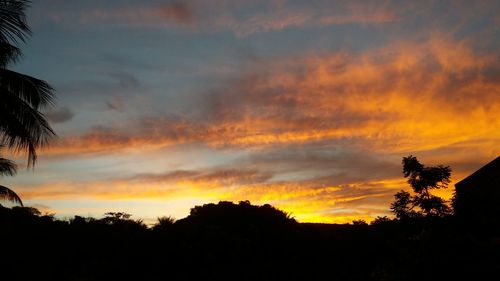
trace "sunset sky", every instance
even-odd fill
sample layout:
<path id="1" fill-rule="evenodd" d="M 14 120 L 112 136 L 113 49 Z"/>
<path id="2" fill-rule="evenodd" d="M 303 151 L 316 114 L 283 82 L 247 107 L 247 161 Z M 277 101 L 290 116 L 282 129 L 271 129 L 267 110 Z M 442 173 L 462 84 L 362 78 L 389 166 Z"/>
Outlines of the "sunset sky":
<path id="1" fill-rule="evenodd" d="M 11 68 L 47 81 L 56 89 L 57 105 L 46 112 L 59 138 L 41 152 L 35 170 L 26 170 L 26 155 L 15 156 L 21 169 L 16 177 L 0 179 L 2 184 L 15 190 L 28 205 L 64 218 L 76 215 L 100 217 L 106 211 L 124 211 L 148 221 L 167 214 L 182 219 L 194 205 L 212 202 L 249 200 L 256 204 L 269 203 L 292 214 L 300 222 L 349 222 L 355 219 L 371 220 L 377 216 L 390 215 L 389 205 L 397 191 L 409 188 L 402 176 L 401 158 L 413 154 L 425 165 L 451 165 L 453 184 L 500 155 L 500 1 L 289 1 L 197 0 L 189 1 L 71 0 L 34 0 L 27 17 L 34 34 L 24 47 L 24 58 Z M 438 194 L 449 198 L 454 186 Z"/>

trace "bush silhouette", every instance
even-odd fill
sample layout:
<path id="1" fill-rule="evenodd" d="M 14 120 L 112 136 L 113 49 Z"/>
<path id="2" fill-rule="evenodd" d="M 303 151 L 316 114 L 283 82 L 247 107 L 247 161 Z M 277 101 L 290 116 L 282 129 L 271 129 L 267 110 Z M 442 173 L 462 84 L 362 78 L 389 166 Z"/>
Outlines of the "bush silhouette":
<path id="1" fill-rule="evenodd" d="M 253 205 L 248 201 L 241 201 L 237 204 L 226 201 L 222 201 L 217 204 L 206 204 L 202 206 L 196 206 L 190 210 L 190 215 L 184 220 L 196 223 L 210 225 L 226 226 L 232 228 L 270 227 L 271 228 L 282 225 L 293 224 L 297 222 L 288 214 L 267 204 L 260 206 Z"/>

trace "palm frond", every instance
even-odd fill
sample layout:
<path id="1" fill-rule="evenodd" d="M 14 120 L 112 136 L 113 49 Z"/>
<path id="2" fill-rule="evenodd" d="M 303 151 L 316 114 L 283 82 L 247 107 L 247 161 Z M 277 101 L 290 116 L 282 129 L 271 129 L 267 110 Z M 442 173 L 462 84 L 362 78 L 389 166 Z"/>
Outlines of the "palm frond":
<path id="1" fill-rule="evenodd" d="M 0 41 L 5 42 L 12 42 L 16 45 L 20 39 L 23 43 L 31 33 L 31 31 L 26 20 L 25 10 L 28 8 L 31 1 L 25 0 L 0 0 Z"/>
<path id="2" fill-rule="evenodd" d="M 56 137 L 45 116 L 38 110 L 43 107 L 53 105 L 54 91 L 52 87 L 44 81 L 36 78 L 5 69 L 6 65 L 10 62 L 14 62 L 22 55 L 17 43 L 25 40 L 31 33 L 26 21 L 25 11 L 31 2 L 27 0 L 0 0 L 0 144 L 4 144 L 9 148 L 19 151 L 28 150 L 28 167 L 33 166 L 37 158 L 36 149 L 46 145 L 51 138 Z M 8 165 L 7 159 L 3 162 Z"/>
<path id="3" fill-rule="evenodd" d="M 33 108 L 29 104 L 14 93 L 5 89 L 4 87 L 0 87 L 0 141 L 10 148 L 20 151 L 28 150 L 28 166 L 33 166 L 36 161 L 37 157 L 36 149 L 45 146 L 55 135 L 46 118 L 41 112 Z"/>
<path id="4" fill-rule="evenodd" d="M 12 176 L 16 174 L 17 170 L 17 165 L 12 161 L 8 159 L 2 158 L 0 156 L 0 175 L 5 175 Z"/>
<path id="5" fill-rule="evenodd" d="M 18 61 L 22 54 L 21 50 L 17 47 L 9 43 L 4 42 L 0 42 L 0 67 L 5 68 L 9 63 L 13 63 Z"/>
<path id="6" fill-rule="evenodd" d="M 54 105 L 54 89 L 46 82 L 42 80 L 10 70 L 4 69 L 0 69 L 0 87 L 5 90 L 17 95 L 21 99 L 37 110 L 41 107 Z"/>
<path id="7" fill-rule="evenodd" d="M 8 201 L 19 204 L 19 205 L 23 206 L 23 204 L 21 198 L 13 191 L 7 187 L 0 185 L 0 199 Z"/>

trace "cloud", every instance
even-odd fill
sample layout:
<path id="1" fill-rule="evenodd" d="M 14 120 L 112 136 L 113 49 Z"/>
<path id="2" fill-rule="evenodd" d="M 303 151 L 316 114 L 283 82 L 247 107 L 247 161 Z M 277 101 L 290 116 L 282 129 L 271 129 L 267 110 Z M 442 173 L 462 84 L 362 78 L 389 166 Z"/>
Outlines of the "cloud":
<path id="1" fill-rule="evenodd" d="M 410 41 L 396 42 L 378 49 L 359 54 L 341 52 L 323 56 L 311 56 L 284 58 L 251 64 L 241 71 L 239 78 L 221 82 L 221 86 L 208 91 L 197 108 L 190 108 L 190 115 L 175 115 L 143 117 L 129 122 L 121 127 L 97 128 L 81 136 L 67 137 L 46 153 L 69 153 L 111 151 L 141 146 L 142 149 L 153 148 L 189 143 L 201 143 L 212 147 L 264 149 L 279 145 L 296 145 L 329 141 L 336 144 L 348 143 L 352 148 L 367 149 L 373 152 L 403 153 L 432 150 L 462 142 L 484 139 L 500 140 L 500 121 L 496 116 L 500 109 L 500 82 L 496 78 L 500 73 L 497 54 L 475 53 L 468 43 L 440 34 L 435 34 L 426 38 Z"/>
<path id="2" fill-rule="evenodd" d="M 102 24 L 131 27 L 168 27 L 192 25 L 196 20 L 195 14 L 192 6 L 184 1 L 167 1 L 162 3 L 147 1 L 136 2 L 114 1 L 106 1 L 106 2 L 91 0 L 80 3 L 70 3 L 66 1 L 56 0 L 50 5 L 36 7 L 40 13 L 33 16 L 35 23 L 44 22 L 48 20 L 56 24 L 75 25 L 89 25 Z"/>
<path id="3" fill-rule="evenodd" d="M 306 7 L 302 6 L 294 7 L 292 4 L 285 7 L 272 7 L 262 12 L 244 16 L 233 14 L 224 14 L 217 17 L 214 23 L 216 28 L 232 30 L 238 37 L 244 37 L 256 33 L 278 31 L 289 28 L 299 28 L 329 26 L 353 24 L 360 25 L 375 25 L 391 23 L 399 20 L 394 11 L 389 8 L 382 5 L 358 5 L 350 3 L 330 2 L 322 2 L 316 6 L 312 6 Z"/>
<path id="4" fill-rule="evenodd" d="M 345 151 L 349 147 L 330 148 L 323 146 L 316 147 L 308 145 L 293 149 L 279 148 L 274 147 L 271 151 L 261 150 L 251 151 L 250 156 L 245 156 L 220 166 L 214 166 L 187 170 L 181 169 L 155 173 L 140 173 L 118 176 L 99 178 L 98 174 L 86 180 L 78 179 L 72 180 L 67 176 L 41 184 L 28 185 L 18 184 L 15 189 L 22 197 L 32 201 L 41 200 L 122 200 L 136 200 L 162 202 L 173 202 L 191 200 L 199 202 L 216 202 L 220 200 L 249 200 L 256 204 L 270 203 L 291 213 L 301 221 L 333 222 L 342 223 L 358 219 L 371 220 L 377 216 L 390 215 L 389 205 L 395 192 L 408 186 L 401 174 L 400 156 L 396 155 L 374 154 L 369 151 Z M 467 169 L 482 163 L 463 163 L 463 167 L 457 162 L 447 162 L 442 159 L 435 160 L 424 154 L 418 158 L 425 164 L 452 164 L 453 171 Z M 451 190 L 439 195 L 449 197 Z M 188 215 L 177 210 L 169 210 L 174 213 Z"/>
<path id="5" fill-rule="evenodd" d="M 496 55 L 477 55 L 463 42 L 457 42 L 449 38 L 432 37 L 423 42 L 401 42 L 359 55 L 340 53 L 324 57 L 307 57 L 262 64 L 232 84 L 209 96 L 208 100 L 213 105 L 210 114 L 217 123 L 249 131 L 240 137 L 225 138 L 236 145 L 256 145 L 268 143 L 309 142 L 316 140 L 349 138 L 354 142 L 360 141 L 369 143 L 373 149 L 389 149 L 393 151 L 409 151 L 426 147 L 430 149 L 479 136 L 484 137 L 498 138 L 499 120 L 493 117 L 500 106 L 500 82 L 488 78 L 500 74 Z"/>
<path id="6" fill-rule="evenodd" d="M 182 2 L 173 2 L 171 3 L 163 4 L 160 6 L 150 6 L 146 5 L 134 6 L 123 6 L 117 9 L 102 9 L 96 8 L 86 11 L 80 15 L 80 22 L 85 23 L 95 23 L 95 22 L 120 24 L 132 26 L 140 26 L 153 27 L 158 25 L 163 26 L 173 23 L 174 24 L 188 25 L 193 23 L 195 19 L 190 6 Z"/>
<path id="7" fill-rule="evenodd" d="M 119 97 L 115 97 L 111 100 L 106 102 L 106 105 L 107 109 L 112 110 L 121 111 L 124 109 L 125 105 L 123 98 Z"/>
<path id="8" fill-rule="evenodd" d="M 178 182 L 176 183 L 188 182 L 191 184 L 199 184 L 207 188 L 215 186 L 220 187 L 230 187 L 236 185 L 260 183 L 264 183 L 273 177 L 271 173 L 266 173 L 255 170 L 225 169 L 211 169 L 207 171 L 200 170 L 196 171 L 179 170 L 175 171 L 171 171 L 161 174 L 139 174 L 129 178 L 128 180 L 138 182 L 172 183 Z"/>
<path id="9" fill-rule="evenodd" d="M 69 121 L 74 117 L 74 112 L 67 107 L 61 107 L 61 108 L 48 111 L 45 114 L 48 120 L 53 123 L 63 123 Z"/>
<path id="10" fill-rule="evenodd" d="M 41 199 L 54 198 L 77 198 L 81 197 L 117 199 L 130 198 L 155 198 L 159 197 L 170 198 L 175 198 L 198 192 L 201 197 L 219 196 L 219 193 L 244 186 L 262 185 L 266 185 L 273 175 L 267 172 L 262 172 L 257 170 L 222 168 L 211 168 L 192 170 L 179 170 L 169 171 L 162 173 L 142 173 L 129 176 L 101 179 L 94 179 L 84 182 L 82 180 L 74 181 L 68 180 L 57 182 L 53 186 L 37 185 L 36 189 L 31 186 L 22 186 L 18 187 L 23 197 L 28 199 L 35 198 Z"/>
<path id="11" fill-rule="evenodd" d="M 254 15 L 247 19 L 241 20 L 229 15 L 223 15 L 216 19 L 215 24 L 216 28 L 223 29 L 228 29 L 234 31 L 235 34 L 240 37 L 244 37 L 256 33 L 263 32 L 276 31 L 291 27 L 298 27 L 306 25 L 311 19 L 311 15 L 309 14 L 298 12 L 292 12 L 294 13 L 289 13 L 277 15 L 271 14 L 264 15 L 260 14 Z"/>
<path id="12" fill-rule="evenodd" d="M 108 73 L 109 76 L 118 82 L 121 87 L 125 89 L 138 89 L 141 85 L 141 84 L 138 78 L 128 73 L 122 72 L 114 71 Z"/>
<path id="13" fill-rule="evenodd" d="M 186 2 L 175 2 L 163 5 L 160 9 L 161 14 L 167 19 L 171 19 L 180 23 L 188 25 L 194 23 L 195 17 L 192 7 Z"/>
<path id="14" fill-rule="evenodd" d="M 170 29 L 190 27 L 197 31 L 216 32 L 229 30 L 239 37 L 244 37 L 256 33 L 277 31 L 289 28 L 296 28 L 356 24 L 360 25 L 385 24 L 399 20 L 394 7 L 374 2 L 368 5 L 364 2 L 344 2 L 318 1 L 313 5 L 304 5 L 300 2 L 286 1 L 279 4 L 273 1 L 234 1 L 230 3 L 226 1 L 167 1 L 167 3 L 149 2 L 139 4 L 135 3 L 119 3 L 112 6 L 89 0 L 86 5 L 81 5 L 77 8 L 47 11 L 45 17 L 34 17 L 38 20 L 49 19 L 57 23 L 72 23 L 77 22 L 81 25 L 108 24 L 131 27 L 166 28 Z M 55 6 L 64 6 L 64 2 Z"/>
<path id="15" fill-rule="evenodd" d="M 238 166 L 252 166 L 269 171 L 273 171 L 277 175 L 284 174 L 280 178 L 293 178 L 297 180 L 305 180 L 314 179 L 314 183 L 330 185 L 338 185 L 371 180 L 380 180 L 390 178 L 396 178 L 401 176 L 400 156 L 382 155 L 378 155 L 368 150 L 364 151 L 352 151 L 348 146 L 340 145 L 335 147 L 322 145 L 309 145 L 294 149 L 289 147 L 281 148 L 277 147 L 270 151 L 257 151 L 250 155 L 243 163 L 239 163 Z"/>
<path id="16" fill-rule="evenodd" d="M 321 25 L 325 25 L 326 26 L 331 25 L 354 24 L 360 24 L 364 25 L 373 24 L 383 24 L 387 23 L 396 22 L 401 19 L 395 13 L 395 11 L 387 8 L 382 5 L 378 6 L 362 5 L 355 5 L 351 4 L 346 7 L 346 11 L 340 11 L 333 15 L 327 15 L 320 18 L 316 21 Z"/>
<path id="17" fill-rule="evenodd" d="M 398 30 L 399 34 L 407 34 L 407 28 L 416 25 L 431 29 L 436 26 L 445 27 L 449 30 L 458 30 L 471 22 L 488 18 L 494 26 L 498 21 L 498 17 L 493 13 L 498 4 L 494 1 L 432 1 L 341 1 L 319 0 L 306 2 L 300 1 L 235 0 L 231 1 L 221 0 L 159 1 L 122 1 L 110 0 L 105 2 L 92 0 L 76 3 L 60 0 L 53 0 L 50 5 L 34 5 L 37 11 L 33 15 L 34 24 L 49 22 L 67 27 L 80 28 L 110 26 L 124 28 L 142 28 L 176 30 L 211 34 L 215 32 L 231 32 L 237 37 L 245 37 L 255 34 L 280 31 L 286 29 L 312 29 L 320 27 L 342 27 L 348 25 L 363 27 L 391 27 L 390 31 Z"/>
<path id="18" fill-rule="evenodd" d="M 368 151 L 348 151 L 346 147 L 329 147 L 322 144 L 298 147 L 294 149 L 275 147 L 271 150 L 252 150 L 239 157 L 220 165 L 212 165 L 195 169 L 176 169 L 153 173 L 134 173 L 134 169 L 127 173 L 120 169 L 116 172 L 85 178 L 69 176 L 54 178 L 49 182 L 30 185 L 17 185 L 16 188 L 22 197 L 33 201 L 82 200 L 94 200 L 115 201 L 134 200 L 162 202 L 173 202 L 191 200 L 199 202 L 216 202 L 220 200 L 249 200 L 257 204 L 270 203 L 291 213 L 301 221 L 346 222 L 356 219 L 370 220 L 379 215 L 389 215 L 388 205 L 396 191 L 407 185 L 401 175 L 400 156 L 375 155 Z M 157 151 L 152 154 L 169 155 L 168 151 Z M 173 213 L 188 215 L 179 210 L 168 210 Z M 129 155 L 126 159 L 133 163 L 133 156 Z M 140 154 L 144 156 L 144 150 L 140 148 Z M 76 165 L 81 168 L 88 165 Z"/>

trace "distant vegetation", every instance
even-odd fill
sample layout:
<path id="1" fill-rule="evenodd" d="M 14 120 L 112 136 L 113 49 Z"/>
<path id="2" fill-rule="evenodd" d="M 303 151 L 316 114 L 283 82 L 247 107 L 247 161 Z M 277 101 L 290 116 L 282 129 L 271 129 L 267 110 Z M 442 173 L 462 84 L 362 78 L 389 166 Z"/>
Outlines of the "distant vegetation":
<path id="1" fill-rule="evenodd" d="M 50 215 L 42 215 L 37 209 L 25 207 L 0 208 L 0 238 L 3 244 L 3 276 L 8 280 L 420 280 L 480 279 L 499 275 L 500 239 L 500 225 L 483 225 L 468 221 L 461 221 L 452 216 L 423 216 L 394 220 L 384 217 L 379 218 L 370 225 L 362 221 L 342 225 L 298 223 L 286 213 L 269 205 L 257 206 L 245 201 L 240 203 L 224 202 L 194 207 L 188 217 L 176 221 L 169 217 L 162 217 L 151 227 L 125 213 L 108 213 L 101 219 L 76 216 L 69 220 L 59 220 Z"/>

